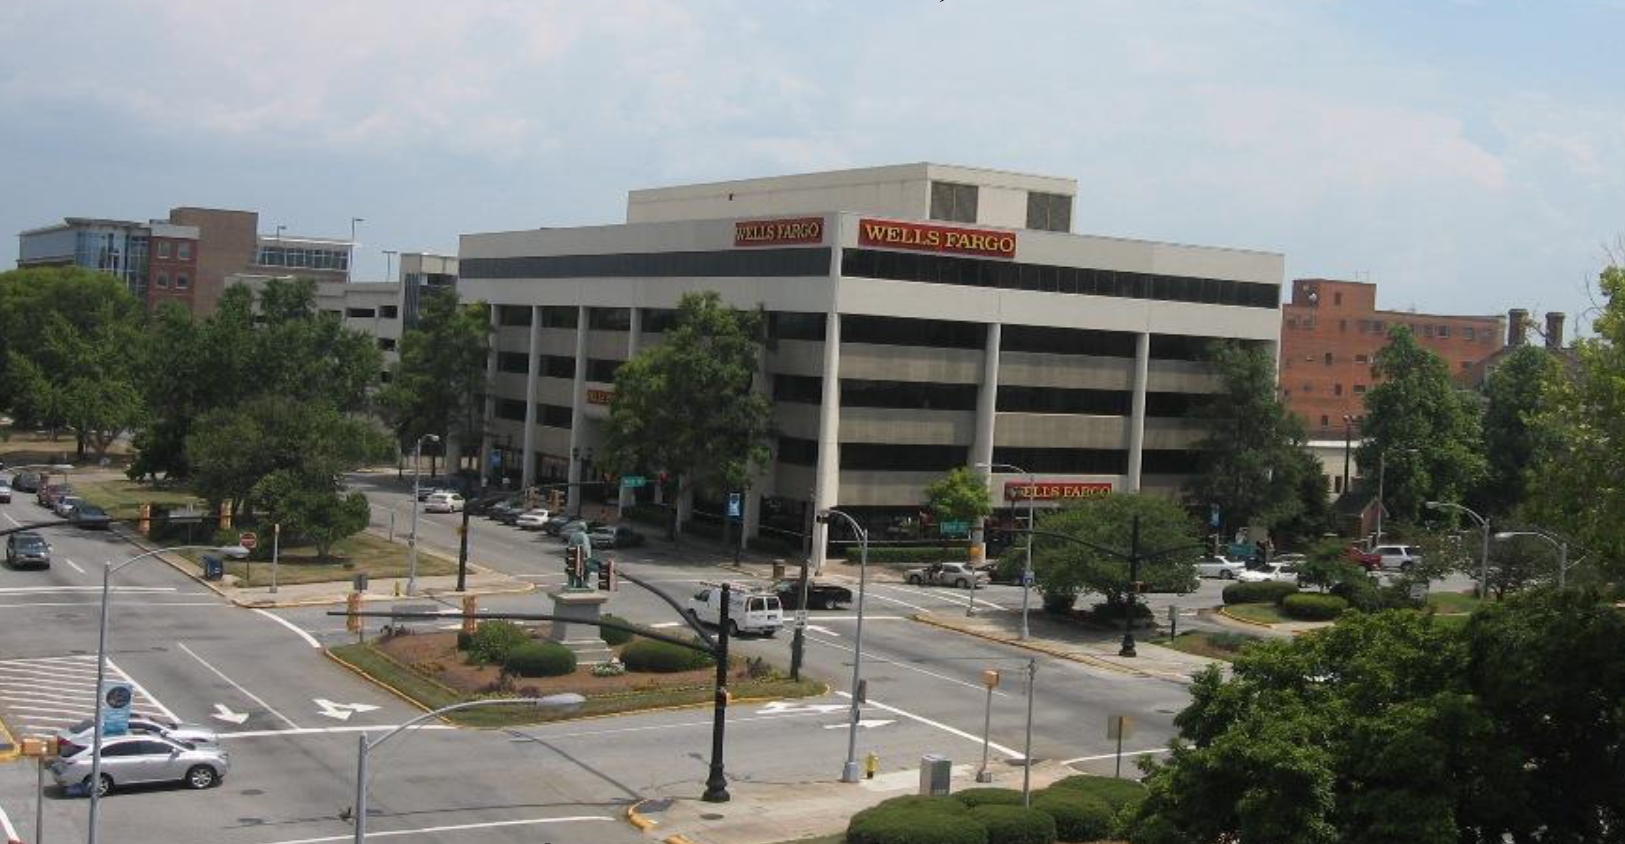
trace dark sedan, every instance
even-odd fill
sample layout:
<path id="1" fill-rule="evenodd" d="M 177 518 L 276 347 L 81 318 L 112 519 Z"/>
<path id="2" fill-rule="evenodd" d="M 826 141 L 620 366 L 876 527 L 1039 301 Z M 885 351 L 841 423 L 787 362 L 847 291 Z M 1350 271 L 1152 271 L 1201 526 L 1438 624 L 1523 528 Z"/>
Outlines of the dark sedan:
<path id="1" fill-rule="evenodd" d="M 807 592 L 808 609 L 837 609 L 852 602 L 855 596 L 850 589 L 837 585 L 809 580 Z M 776 582 L 773 589 L 784 609 L 800 609 L 800 583 L 795 578 Z"/>
<path id="2" fill-rule="evenodd" d="M 80 528 L 96 530 L 105 530 L 110 527 L 111 517 L 106 511 L 96 505 L 85 502 L 81 502 L 73 507 L 69 512 L 68 517 L 72 524 Z"/>

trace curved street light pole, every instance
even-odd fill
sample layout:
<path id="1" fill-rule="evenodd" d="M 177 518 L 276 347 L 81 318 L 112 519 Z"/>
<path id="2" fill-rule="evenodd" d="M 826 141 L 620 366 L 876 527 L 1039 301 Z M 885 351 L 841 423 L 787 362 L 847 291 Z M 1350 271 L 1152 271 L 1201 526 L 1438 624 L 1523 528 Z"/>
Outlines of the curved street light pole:
<path id="1" fill-rule="evenodd" d="M 1473 510 L 1462 505 L 1450 502 L 1429 501 L 1424 504 L 1428 509 L 1461 511 L 1471 517 L 1481 529 L 1482 537 L 1479 595 L 1481 600 L 1487 600 L 1490 593 L 1489 570 L 1491 526 L 1489 518 L 1480 514 Z"/>
<path id="2" fill-rule="evenodd" d="M 1568 547 L 1566 543 L 1542 531 L 1534 530 L 1502 532 L 1494 534 L 1497 540 L 1505 540 L 1519 536 L 1530 536 L 1542 538 L 1559 551 L 1559 572 L 1558 587 L 1560 591 L 1566 589 L 1566 572 L 1569 568 L 1568 559 Z"/>
<path id="3" fill-rule="evenodd" d="M 1032 531 L 1036 529 L 1035 514 L 1035 504 L 1037 488 L 1036 477 L 1032 472 L 1012 464 L 995 462 L 976 464 L 976 468 L 987 468 L 990 472 L 1001 468 L 1008 469 L 1027 476 L 1028 486 L 1026 498 L 1028 507 L 1028 533 L 1022 581 L 1021 625 L 1019 639 L 1024 642 L 1029 637 L 1029 609 L 1031 584 L 1033 580 L 1033 536 Z M 975 581 L 974 576 L 971 582 L 974 590 Z"/>
<path id="4" fill-rule="evenodd" d="M 817 514 L 816 518 L 820 523 L 828 524 L 831 517 L 837 516 L 845 520 L 852 528 L 860 540 L 860 586 L 857 605 L 856 627 L 854 635 L 853 657 L 847 755 L 843 765 L 841 782 L 856 783 L 860 778 L 860 771 L 855 752 L 857 734 L 864 695 L 860 694 L 862 654 L 862 643 L 867 577 L 868 532 L 850 515 L 840 510 L 831 508 Z"/>

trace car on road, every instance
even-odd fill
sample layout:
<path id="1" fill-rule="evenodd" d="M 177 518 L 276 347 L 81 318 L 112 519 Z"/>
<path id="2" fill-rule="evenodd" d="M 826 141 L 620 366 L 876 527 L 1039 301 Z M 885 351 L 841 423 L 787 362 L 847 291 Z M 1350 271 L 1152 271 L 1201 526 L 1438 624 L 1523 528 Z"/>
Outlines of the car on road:
<path id="1" fill-rule="evenodd" d="M 605 525 L 594 529 L 589 532 L 589 538 L 594 548 L 624 548 L 640 546 L 644 544 L 645 536 L 624 525 L 616 526 Z"/>
<path id="2" fill-rule="evenodd" d="M 417 493 L 417 500 L 420 502 L 426 502 L 432 495 L 447 493 L 457 493 L 459 490 L 443 487 L 420 487 Z"/>
<path id="3" fill-rule="evenodd" d="M 1296 584 L 1298 580 L 1298 572 L 1295 566 L 1279 563 L 1269 563 L 1259 568 L 1245 570 L 1238 574 L 1237 579 L 1241 582 L 1253 583 L 1260 582 L 1283 582 Z"/>
<path id="4" fill-rule="evenodd" d="M 1422 557 L 1421 550 L 1412 545 L 1395 544 L 1386 544 L 1373 547 L 1370 553 L 1378 558 L 1378 568 L 1385 570 L 1394 570 L 1409 571 L 1414 565 L 1421 563 Z"/>
<path id="5" fill-rule="evenodd" d="M 53 510 L 57 500 L 62 497 L 74 495 L 74 490 L 70 484 L 49 484 L 39 487 L 36 496 L 36 501 L 39 505 Z"/>
<path id="6" fill-rule="evenodd" d="M 772 593 L 755 591 L 747 585 L 731 585 L 730 590 L 728 632 L 732 635 L 748 633 L 772 636 L 783 626 L 783 611 L 778 597 Z M 708 585 L 690 598 L 688 605 L 700 622 L 719 627 L 722 602 L 722 590 L 719 585 Z"/>
<path id="7" fill-rule="evenodd" d="M 850 589 L 834 584 L 809 580 L 807 587 L 807 609 L 838 609 L 854 601 L 854 594 Z M 772 588 L 784 609 L 800 609 L 800 579 L 788 579 L 776 582 Z"/>
<path id="8" fill-rule="evenodd" d="M 84 499 L 74 495 L 64 495 L 56 497 L 51 506 L 52 512 L 60 518 L 68 518 L 75 507 L 85 503 Z"/>
<path id="9" fill-rule="evenodd" d="M 96 794 L 105 795 L 117 787 L 144 783 L 181 782 L 194 789 L 204 789 L 216 786 L 230 770 L 229 754 L 217 746 L 181 742 L 159 736 L 132 734 L 102 739 L 101 772 Z M 48 769 L 57 783 L 64 788 L 78 787 L 87 795 L 91 786 L 92 750 L 86 746 L 73 755 L 52 761 Z"/>
<path id="10" fill-rule="evenodd" d="M 514 518 L 514 525 L 523 530 L 541 530 L 553 515 L 545 508 L 538 508 L 521 512 Z"/>
<path id="11" fill-rule="evenodd" d="M 1381 556 L 1364 550 L 1357 545 L 1350 545 L 1344 552 L 1346 558 L 1351 562 L 1361 566 L 1369 571 L 1375 571 L 1381 567 Z"/>
<path id="12" fill-rule="evenodd" d="M 1232 559 L 1221 555 L 1203 556 L 1195 561 L 1195 566 L 1199 577 L 1209 577 L 1227 580 L 1235 579 L 1248 568 L 1244 561 Z"/>
<path id="13" fill-rule="evenodd" d="M 511 514 L 522 513 L 527 510 L 525 499 L 521 497 L 515 497 L 496 502 L 486 506 L 479 511 L 488 518 L 501 522 L 507 516 Z"/>
<path id="14" fill-rule="evenodd" d="M 465 505 L 465 500 L 461 494 L 454 492 L 437 492 L 430 495 L 424 502 L 424 511 L 430 513 L 453 513 L 462 511 Z"/>
<path id="15" fill-rule="evenodd" d="M 98 530 L 109 530 L 112 521 L 111 516 L 99 506 L 87 502 L 83 502 L 72 507 L 67 516 L 70 522 L 75 526 L 83 529 Z"/>
<path id="16" fill-rule="evenodd" d="M 603 523 L 578 519 L 574 519 L 563 525 L 559 530 L 557 534 L 561 541 L 566 543 L 570 541 L 572 534 L 579 533 L 589 533 L 605 526 Z"/>
<path id="17" fill-rule="evenodd" d="M 13 492 L 11 487 L 5 483 L 0 483 L 0 503 L 11 503 L 12 501 Z"/>
<path id="18" fill-rule="evenodd" d="M 132 734 L 157 736 L 195 745 L 219 745 L 218 732 L 209 726 L 179 723 L 146 716 L 131 715 L 128 720 L 128 732 Z M 59 756 L 71 756 L 92 744 L 91 720 L 86 719 L 62 728 L 56 734 Z M 109 738 L 104 735 L 104 742 Z"/>
<path id="19" fill-rule="evenodd" d="M 909 570 L 905 574 L 905 580 L 912 585 L 945 585 L 960 588 L 968 588 L 984 586 L 989 582 L 987 576 L 967 563 L 951 562 L 934 564 Z"/>
<path id="20" fill-rule="evenodd" d="M 8 566 L 16 568 L 30 567 L 51 568 L 51 545 L 39 534 L 31 531 L 8 534 L 6 545 L 6 562 Z"/>
<path id="21" fill-rule="evenodd" d="M 551 517 L 544 525 L 542 530 L 549 535 L 556 536 L 560 535 L 563 528 L 576 520 L 572 517 L 564 513 L 560 513 Z"/>
<path id="22" fill-rule="evenodd" d="M 24 471 L 15 473 L 12 478 L 10 484 L 15 491 L 28 493 L 37 492 L 40 484 L 41 476 L 35 472 Z"/>

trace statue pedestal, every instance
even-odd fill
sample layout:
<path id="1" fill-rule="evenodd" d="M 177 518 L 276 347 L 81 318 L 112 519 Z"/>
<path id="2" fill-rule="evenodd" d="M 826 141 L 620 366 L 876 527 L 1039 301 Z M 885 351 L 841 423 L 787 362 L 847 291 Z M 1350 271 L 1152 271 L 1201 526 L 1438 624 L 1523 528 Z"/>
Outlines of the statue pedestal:
<path id="1" fill-rule="evenodd" d="M 591 623 L 599 620 L 602 606 L 608 599 L 608 594 L 595 591 L 560 590 L 548 593 L 553 602 L 553 613 L 559 620 L 552 621 L 550 638 L 570 649 L 576 656 L 579 665 L 592 665 L 607 662 L 613 657 L 613 650 L 601 639 L 600 628 Z"/>

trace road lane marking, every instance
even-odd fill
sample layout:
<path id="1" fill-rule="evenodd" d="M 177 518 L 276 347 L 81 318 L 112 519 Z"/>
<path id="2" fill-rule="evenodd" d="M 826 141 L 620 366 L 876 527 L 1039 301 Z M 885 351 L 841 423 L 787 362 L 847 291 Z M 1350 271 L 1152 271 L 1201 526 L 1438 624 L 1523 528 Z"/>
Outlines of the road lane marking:
<path id="1" fill-rule="evenodd" d="M 0 807 L 0 833 L 3 833 L 7 841 L 23 841 L 19 834 L 2 807 Z"/>
<path id="2" fill-rule="evenodd" d="M 286 729 L 223 731 L 216 733 L 223 738 L 257 738 L 316 735 L 394 730 L 401 725 L 385 724 L 383 725 L 363 725 Z M 459 728 L 444 724 L 425 724 L 412 725 L 409 730 L 454 730 Z"/>
<path id="3" fill-rule="evenodd" d="M 262 699 L 230 678 L 199 656 L 183 643 L 177 642 L 177 646 L 210 671 L 261 706 L 268 712 L 286 723 L 293 728 L 298 729 L 299 725 L 272 707 Z"/>
<path id="4" fill-rule="evenodd" d="M 60 724 L 82 721 L 90 714 L 96 694 L 95 655 L 76 655 L 67 657 L 22 658 L 0 661 L 0 707 L 13 714 L 15 723 L 28 731 L 54 732 Z M 137 694 L 131 711 L 156 717 L 174 717 L 167 709 L 114 663 L 108 661 L 107 680 L 119 682 L 129 682 Z"/>
<path id="5" fill-rule="evenodd" d="M 255 608 L 254 612 L 268 618 L 292 631 L 302 638 L 312 649 L 320 649 L 320 643 L 308 633 L 282 617 L 263 609 Z"/>
<path id="6" fill-rule="evenodd" d="M 119 607 L 203 607 L 230 606 L 214 602 L 140 602 L 120 600 L 116 602 Z M 39 602 L 8 604 L 0 604 L 0 608 L 15 608 L 19 609 L 36 608 L 52 608 L 82 606 L 100 606 L 99 600 L 89 602 Z"/>
<path id="7" fill-rule="evenodd" d="M 920 612 L 933 612 L 933 610 L 911 603 L 882 595 L 874 594 L 869 594 L 867 598 L 879 600 L 913 609 Z"/>
<path id="8" fill-rule="evenodd" d="M 512 735 L 522 736 L 520 740 L 537 742 L 571 738 L 587 738 L 600 736 L 681 728 L 710 727 L 714 724 L 710 718 L 702 721 L 682 722 L 596 730 L 546 734 L 542 735 L 528 733 L 515 729 L 507 730 Z M 750 716 L 727 719 L 730 725 L 749 722 L 787 720 L 797 718 L 822 716 L 828 713 L 815 710 L 778 715 Z"/>
<path id="9" fill-rule="evenodd" d="M 77 572 L 82 575 L 86 574 L 85 570 L 77 564 L 70 558 L 64 558 L 64 561 Z"/>
<path id="10" fill-rule="evenodd" d="M 539 818 L 484 822 L 373 832 L 367 832 L 368 839 L 430 834 L 457 831 L 521 826 L 590 822 L 609 822 L 617 819 L 607 816 L 583 816 Z M 322 844 L 355 840 L 353 834 L 297 839 L 287 839 L 265 844 Z"/>
<path id="11" fill-rule="evenodd" d="M 103 588 L 99 586 L 31 586 L 27 587 L 0 587 L 0 594 L 35 594 L 61 592 L 100 592 Z M 129 594 L 166 592 L 164 593 L 177 593 L 177 587 L 112 586 L 109 592 Z M 200 592 L 188 592 L 180 594 L 193 595 L 200 595 L 205 594 Z"/>
<path id="12" fill-rule="evenodd" d="M 1062 761 L 1061 765 L 1071 765 L 1075 763 L 1110 759 L 1114 759 L 1120 754 L 1112 753 L 1107 753 L 1076 758 Z M 1169 751 L 1165 748 L 1125 751 L 1121 755 L 1125 757 L 1158 754 L 1163 754 Z"/>
<path id="13" fill-rule="evenodd" d="M 968 602 L 959 599 L 960 594 L 970 594 L 971 590 L 963 590 L 959 593 L 947 592 L 932 592 L 917 587 L 886 584 L 875 584 L 876 588 L 889 589 L 941 600 L 951 605 L 962 605 Z M 986 591 L 984 587 L 974 591 L 978 594 L 977 603 L 1003 612 L 1005 608 L 991 601 L 979 597 L 980 593 Z"/>
<path id="14" fill-rule="evenodd" d="M 178 723 L 182 720 L 164 705 L 139 682 L 116 665 L 110 658 L 105 661 L 109 669 L 123 676 L 126 681 L 130 684 L 135 692 L 144 697 L 165 716 L 169 721 Z"/>
<path id="15" fill-rule="evenodd" d="M 6 519 L 12 523 L 12 525 L 20 527 L 21 523 L 19 522 L 7 512 L 4 515 Z"/>
<path id="16" fill-rule="evenodd" d="M 986 689 L 984 685 L 965 681 L 915 666 L 878 656 L 871 652 L 864 656 L 864 662 L 879 662 L 891 665 L 969 688 L 980 690 Z M 813 636 L 804 637 L 809 641 L 847 652 L 852 653 L 853 649 L 849 647 Z M 1008 693 L 995 689 L 993 693 L 1001 697 L 1011 697 Z"/>
<path id="17" fill-rule="evenodd" d="M 874 707 L 963 738 L 978 744 L 983 744 L 983 738 L 945 724 L 879 702 L 871 698 L 864 705 Z M 1004 754 L 1014 760 L 1024 759 L 1024 754 L 996 743 L 988 742 L 987 746 Z M 850 693 L 837 691 L 837 695 L 848 698 L 852 697 Z"/>

